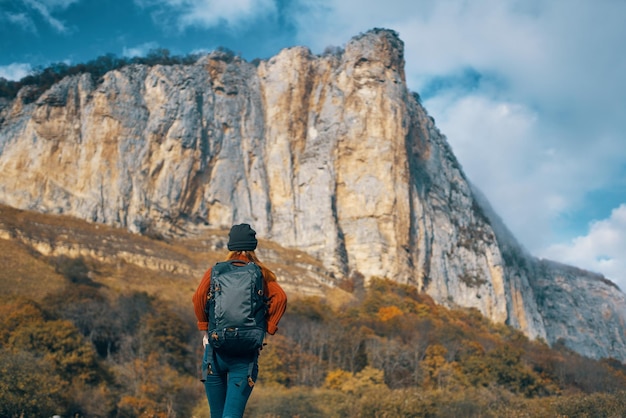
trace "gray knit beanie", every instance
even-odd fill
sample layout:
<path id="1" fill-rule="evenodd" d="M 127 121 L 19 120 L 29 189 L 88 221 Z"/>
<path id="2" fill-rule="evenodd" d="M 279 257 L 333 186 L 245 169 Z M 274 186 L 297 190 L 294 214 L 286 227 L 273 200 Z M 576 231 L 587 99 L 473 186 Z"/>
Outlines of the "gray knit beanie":
<path id="1" fill-rule="evenodd" d="M 232 227 L 229 233 L 229 241 L 227 246 L 230 251 L 252 251 L 256 249 L 257 245 L 256 233 L 249 224 L 244 223 L 232 226 Z"/>

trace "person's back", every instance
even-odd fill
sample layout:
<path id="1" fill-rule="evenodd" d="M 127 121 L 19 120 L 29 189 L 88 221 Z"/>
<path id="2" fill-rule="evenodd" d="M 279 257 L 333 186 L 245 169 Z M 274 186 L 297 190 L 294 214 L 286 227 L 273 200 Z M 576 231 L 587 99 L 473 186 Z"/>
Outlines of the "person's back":
<path id="1" fill-rule="evenodd" d="M 242 417 L 246 404 L 258 375 L 258 357 L 266 332 L 273 336 L 277 330 L 280 319 L 285 312 L 287 299 L 286 295 L 276 280 L 275 274 L 261 263 L 254 252 L 257 246 L 256 233 L 247 223 L 231 227 L 228 245 L 229 253 L 225 262 L 218 264 L 207 270 L 192 298 L 195 312 L 204 347 L 201 379 L 204 383 L 212 418 L 233 417 Z M 254 290 L 255 295 L 246 296 L 245 287 Z M 260 271 L 261 277 L 256 276 Z"/>

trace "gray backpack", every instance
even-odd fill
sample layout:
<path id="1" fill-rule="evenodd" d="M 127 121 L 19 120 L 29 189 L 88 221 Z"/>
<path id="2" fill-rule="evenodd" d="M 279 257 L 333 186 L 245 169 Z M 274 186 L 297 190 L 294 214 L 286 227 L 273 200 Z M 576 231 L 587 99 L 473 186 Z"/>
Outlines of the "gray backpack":
<path id="1" fill-rule="evenodd" d="M 267 328 L 267 299 L 264 294 L 263 277 L 260 267 L 253 263 L 239 260 L 231 260 L 218 263 L 212 268 L 210 287 L 205 310 L 209 321 L 208 333 L 209 337 L 209 343 L 217 352 L 232 355 L 243 355 L 257 351 L 262 348 Z"/>

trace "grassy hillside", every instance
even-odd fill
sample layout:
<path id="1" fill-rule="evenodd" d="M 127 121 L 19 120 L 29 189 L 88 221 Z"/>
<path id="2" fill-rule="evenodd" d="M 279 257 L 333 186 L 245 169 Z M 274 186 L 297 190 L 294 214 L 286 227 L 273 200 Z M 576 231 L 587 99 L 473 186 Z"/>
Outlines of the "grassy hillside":
<path id="1" fill-rule="evenodd" d="M 63 286 L 61 269 L 68 268 L 62 265 L 78 258 L 86 265 L 89 280 L 102 285 L 114 293 L 122 292 L 143 291 L 187 307 L 192 294 L 205 270 L 225 256 L 228 230 L 207 230 L 198 235 L 186 238 L 156 236 L 150 237 L 66 216 L 43 214 L 0 206 L 0 246 L 2 253 L 3 265 L 8 267 L 0 271 L 0 295 L 26 295 L 38 299 Z M 321 281 L 332 281 L 321 262 L 300 251 L 282 248 L 274 243 L 260 240 L 258 255 L 275 272 L 288 292 L 295 294 L 321 294 L 329 289 Z M 340 300 L 345 297 L 340 290 L 334 292 Z"/>
<path id="2" fill-rule="evenodd" d="M 300 417 L 603 417 L 626 416 L 626 365 L 612 359 L 597 361 L 585 358 L 560 346 L 550 348 L 542 341 L 530 341 L 517 330 L 490 322 L 473 309 L 448 310 L 414 288 L 383 279 L 373 279 L 367 288 L 357 281 L 331 288 L 323 283 L 332 281 L 319 261 L 301 252 L 285 249 L 271 242 L 261 242 L 259 255 L 277 273 L 290 298 L 278 335 L 271 337 L 260 358 L 261 373 L 248 407 L 248 416 Z M 202 351 L 189 301 L 204 270 L 224 256 L 227 231 L 207 231 L 186 239 L 143 236 L 62 216 L 39 214 L 0 206 L 0 360 L 0 416 L 141 417 L 209 417 L 203 389 L 196 376 Z"/>
<path id="3" fill-rule="evenodd" d="M 36 256 L 30 249 L 12 240 L 0 239 L 0 264 L 2 267 L 0 270 L 0 297 L 5 298 L 8 296 L 27 295 L 37 300 L 41 299 L 47 294 L 58 290 L 64 286 L 65 280 L 63 276 L 56 272 L 54 267 L 46 260 Z"/>
<path id="4" fill-rule="evenodd" d="M 100 225 L 91 224 L 72 218 L 32 213 L 3 207 L 0 211 L 0 227 L 4 232 L 4 239 L 0 239 L 4 269 L 0 273 L 0 281 L 4 284 L 0 292 L 7 294 L 28 296 L 38 300 L 64 286 L 64 278 L 74 259 L 80 259 L 83 265 L 85 277 L 76 277 L 76 281 L 87 280 L 100 284 L 114 293 L 125 291 L 145 291 L 150 294 L 158 294 L 167 299 L 188 301 L 197 279 L 174 271 L 166 272 L 140 265 L 142 258 L 189 265 L 193 269 L 200 269 L 202 255 L 155 240 Z M 129 262 L 133 257 L 137 259 L 137 263 Z"/>

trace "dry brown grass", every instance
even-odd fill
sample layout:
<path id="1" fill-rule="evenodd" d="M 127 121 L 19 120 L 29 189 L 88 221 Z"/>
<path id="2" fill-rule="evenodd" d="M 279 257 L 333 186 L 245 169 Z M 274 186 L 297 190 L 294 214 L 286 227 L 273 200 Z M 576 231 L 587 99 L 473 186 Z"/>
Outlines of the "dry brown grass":
<path id="1" fill-rule="evenodd" d="M 15 241 L 0 239 L 0 291 L 0 295 L 3 299 L 7 297 L 16 296 L 27 296 L 35 300 L 41 300 L 46 294 L 58 290 L 64 286 L 66 279 L 62 276 L 56 273 L 54 268 L 44 259 L 37 257 L 29 250 Z"/>
<path id="2" fill-rule="evenodd" d="M 199 277 L 174 272 L 170 273 L 124 261 L 121 254 L 132 257 L 158 260 L 174 265 L 179 264 L 200 271 L 204 254 L 187 250 L 184 246 L 177 246 L 167 242 L 155 240 L 119 229 L 90 223 L 73 218 L 55 215 L 46 215 L 4 207 L 0 208 L 0 228 L 9 239 L 0 239 L 0 259 L 3 267 L 0 271 L 0 283 L 3 295 L 22 295 L 38 299 L 65 286 L 70 281 L 55 271 L 54 260 L 61 248 L 78 252 L 90 268 L 89 278 L 94 282 L 105 286 L 112 293 L 135 291 L 140 291 L 176 302 L 189 301 Z M 44 256 L 35 249 L 39 245 L 52 251 Z"/>
<path id="3" fill-rule="evenodd" d="M 29 296 L 35 299 L 40 299 L 49 293 L 57 291 L 68 283 L 68 279 L 55 271 L 54 258 L 62 255 L 72 258 L 82 257 L 89 268 L 89 279 L 104 286 L 111 294 L 142 291 L 183 307 L 187 307 L 204 271 L 226 255 L 227 230 L 206 230 L 201 234 L 185 238 L 154 239 L 109 226 L 91 223 L 67 216 L 44 214 L 16 209 L 0 205 L 0 235 L 10 239 L 0 239 L 0 258 L 3 267 L 0 272 L 0 294 Z M 258 255 L 276 274 L 290 297 L 294 299 L 300 294 L 309 295 L 325 295 L 332 289 L 331 295 L 333 300 L 340 304 L 350 300 L 350 294 L 339 289 L 330 287 L 324 284 L 333 281 L 322 262 L 301 251 L 284 248 L 275 243 L 260 239 Z"/>

